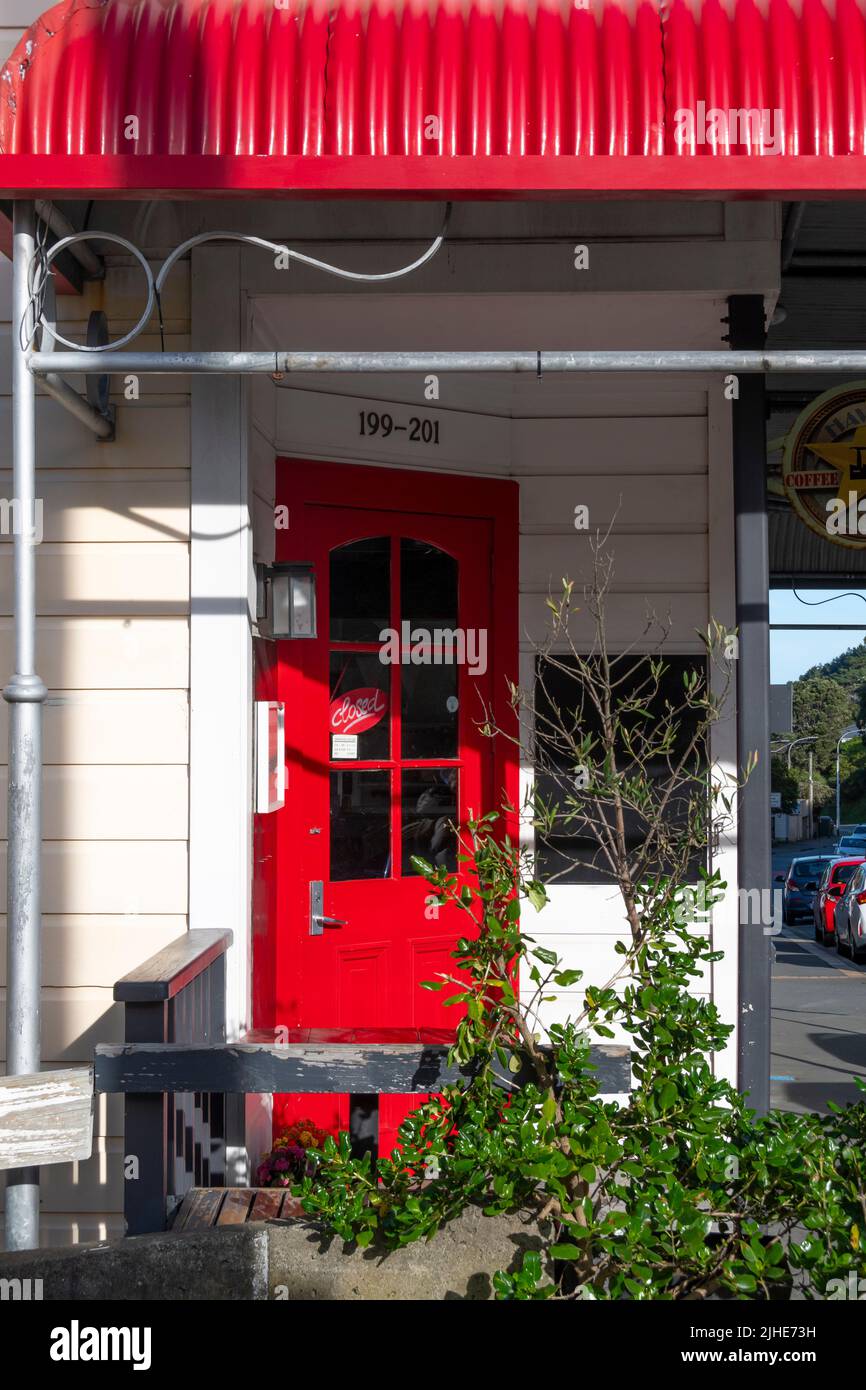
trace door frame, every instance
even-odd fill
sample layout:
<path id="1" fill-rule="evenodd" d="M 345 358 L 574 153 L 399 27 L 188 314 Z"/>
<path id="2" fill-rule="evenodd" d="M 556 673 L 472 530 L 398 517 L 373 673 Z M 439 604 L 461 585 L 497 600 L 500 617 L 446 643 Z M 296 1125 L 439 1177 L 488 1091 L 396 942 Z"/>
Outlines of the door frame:
<path id="1" fill-rule="evenodd" d="M 491 581 L 491 630 L 488 635 L 488 664 L 492 674 L 492 704 L 498 722 L 508 728 L 510 718 L 517 736 L 517 717 L 510 712 L 506 679 L 518 681 L 519 563 L 519 483 L 513 480 L 347 463 L 324 463 L 279 454 L 275 462 L 275 501 L 289 505 L 288 541 L 292 562 L 303 563 L 311 558 L 304 552 L 304 538 L 293 537 L 291 507 L 299 502 L 297 490 L 287 499 L 282 482 L 282 464 L 306 467 L 303 503 L 333 504 L 338 497 L 340 507 L 403 512 L 420 512 L 445 518 L 458 516 L 489 521 L 492 534 Z M 519 748 L 501 737 L 493 741 L 493 786 L 501 788 L 513 812 L 500 822 L 516 843 L 518 830 Z M 265 977 L 271 967 L 279 921 L 273 896 L 274 908 L 264 948 L 253 952 L 254 998 L 263 1001 L 272 996 Z M 255 1017 L 254 1028 L 278 1028 L 284 1019 Z M 292 775 L 288 775 L 287 799 L 292 795 Z"/>

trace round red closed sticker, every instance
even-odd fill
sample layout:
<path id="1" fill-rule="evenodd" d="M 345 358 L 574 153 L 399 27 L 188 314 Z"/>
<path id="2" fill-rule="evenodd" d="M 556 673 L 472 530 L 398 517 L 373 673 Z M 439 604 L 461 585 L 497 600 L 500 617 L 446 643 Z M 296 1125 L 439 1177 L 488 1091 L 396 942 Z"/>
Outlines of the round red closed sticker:
<path id="1" fill-rule="evenodd" d="M 330 732 L 334 734 L 360 734 L 372 728 L 383 718 L 387 711 L 388 700 L 385 692 L 375 687 L 361 687 L 340 695 L 330 702 L 329 721 Z"/>

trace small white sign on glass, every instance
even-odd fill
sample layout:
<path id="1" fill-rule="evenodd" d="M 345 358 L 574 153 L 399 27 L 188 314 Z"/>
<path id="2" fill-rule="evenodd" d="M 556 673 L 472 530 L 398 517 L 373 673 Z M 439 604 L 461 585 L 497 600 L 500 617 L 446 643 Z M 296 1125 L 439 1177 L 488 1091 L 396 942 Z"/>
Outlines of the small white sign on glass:
<path id="1" fill-rule="evenodd" d="M 332 748 L 331 755 L 333 760 L 353 760 L 358 758 L 358 735 L 332 735 Z"/>

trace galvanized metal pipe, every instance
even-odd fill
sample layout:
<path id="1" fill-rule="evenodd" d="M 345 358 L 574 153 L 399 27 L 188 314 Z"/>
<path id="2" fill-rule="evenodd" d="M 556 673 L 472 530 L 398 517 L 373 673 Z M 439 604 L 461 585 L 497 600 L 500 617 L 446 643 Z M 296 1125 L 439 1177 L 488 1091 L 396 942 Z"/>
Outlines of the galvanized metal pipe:
<path id="1" fill-rule="evenodd" d="M 46 392 L 86 426 L 99 438 L 105 440 L 114 439 L 114 426 L 111 418 L 103 414 L 73 389 L 66 380 L 55 372 L 48 372 L 39 377 Z"/>
<path id="2" fill-rule="evenodd" d="M 776 924 L 762 908 L 772 888 L 770 816 L 771 786 L 769 747 L 770 722 L 769 709 L 770 667 L 769 638 L 769 552 L 766 489 L 766 422 L 763 380 L 752 378 L 742 383 L 732 406 L 732 438 L 736 603 L 738 650 L 736 669 L 738 767 L 746 768 L 754 756 L 755 764 L 738 798 L 737 844 L 739 904 L 753 903 L 755 890 L 761 907 L 754 916 L 741 905 L 738 927 L 738 999 L 737 1040 L 739 1089 L 748 1093 L 750 1107 L 765 1115 L 770 1105 L 771 932 Z M 733 296 L 729 300 L 729 320 L 732 343 L 746 349 L 765 342 L 764 302 L 760 295 Z"/>
<path id="3" fill-rule="evenodd" d="M 846 372 L 866 370 L 866 351 L 661 350 L 559 351 L 475 351 L 291 352 L 283 351 L 191 352 L 79 351 L 34 352 L 30 362 L 31 370 L 40 376 L 50 371 L 65 373 L 93 370 L 117 374 L 276 374 L 452 372 L 509 372 L 542 375 L 564 373 L 631 372 L 641 373 L 702 372 L 730 374 Z"/>
<path id="4" fill-rule="evenodd" d="M 7 911 L 7 1076 L 31 1073 L 40 1070 L 41 920 L 41 830 L 42 704 L 47 692 L 35 669 L 35 543 L 36 499 L 35 380 L 28 363 L 32 316 L 27 274 L 35 251 L 35 205 L 16 201 L 13 216 L 13 304 L 12 311 L 13 405 L 13 505 L 9 514 L 17 519 L 13 539 L 15 637 L 15 670 L 2 695 L 10 706 L 9 735 Z M 7 1177 L 5 1223 L 8 1250 L 35 1248 L 39 1241 L 39 1168 L 11 1170 Z"/>

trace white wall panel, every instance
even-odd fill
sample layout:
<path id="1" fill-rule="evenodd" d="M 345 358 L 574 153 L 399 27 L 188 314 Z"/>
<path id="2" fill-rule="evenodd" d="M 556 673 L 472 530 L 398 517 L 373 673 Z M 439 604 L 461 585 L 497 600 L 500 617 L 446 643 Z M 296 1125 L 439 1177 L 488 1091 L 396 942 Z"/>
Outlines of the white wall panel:
<path id="1" fill-rule="evenodd" d="M 121 1005 L 114 1003 L 111 989 L 78 988 L 67 987 L 59 989 L 44 989 L 42 995 L 42 1057 L 62 1063 L 92 1063 L 94 1047 L 99 1043 L 118 1044 L 123 1041 L 123 1010 Z M 6 992 L 4 988 L 0 993 L 0 1060 L 5 1060 L 5 1040 Z"/>
<path id="2" fill-rule="evenodd" d="M 707 541 L 705 535 L 678 534 L 674 536 L 627 533 L 610 535 L 604 550 L 612 560 L 611 589 L 617 595 L 629 591 L 639 594 L 707 593 Z M 591 581 L 593 573 L 593 547 L 598 533 L 572 530 L 570 535 L 523 535 L 520 544 L 521 592 L 537 594 L 561 593 L 563 577 L 569 577 L 580 590 Z"/>
<path id="3" fill-rule="evenodd" d="M 36 474 L 36 495 L 42 504 L 42 542 L 187 543 L 189 535 L 189 476 L 187 470 L 149 469 L 102 470 L 98 473 L 79 470 L 42 470 Z M 0 474 L 0 498 L 10 499 L 12 495 L 12 473 L 5 469 Z M 0 543 L 11 547 L 11 536 L 2 535 Z"/>
<path id="4" fill-rule="evenodd" d="M 709 617 L 707 593 L 654 593 L 648 594 L 611 592 L 606 600 L 606 632 L 611 651 L 635 644 L 638 650 L 653 649 L 659 641 L 660 626 L 668 631 L 667 648 L 672 651 L 699 651 L 703 649 L 695 632 L 706 629 Z M 551 614 L 542 594 L 522 594 L 520 600 L 520 643 L 524 649 L 545 641 L 550 631 Z M 582 608 L 572 615 L 568 630 L 577 645 L 590 643 L 595 635 L 592 617 Z M 556 649 L 564 649 L 564 643 L 558 641 Z"/>
<path id="5" fill-rule="evenodd" d="M 113 988 L 116 981 L 186 932 L 186 918 L 182 915 L 93 916 L 66 914 L 62 916 L 46 914 L 43 919 L 43 987 L 48 988 L 63 988 L 73 974 L 80 987 Z M 6 918 L 0 917 L 0 943 L 4 944 L 0 958 L 0 987 L 6 984 L 5 936 Z"/>
<path id="6" fill-rule="evenodd" d="M 188 832 L 188 772 L 186 767 L 169 765 L 79 765 L 47 765 L 43 778 L 43 837 L 48 840 L 186 840 Z M 5 837 L 7 828 L 7 769 L 0 766 L 0 836 Z"/>
<path id="7" fill-rule="evenodd" d="M 573 469 L 568 475 L 552 476 L 535 473 L 520 490 L 520 516 L 522 533 L 572 532 L 574 525 L 575 508 L 580 504 L 588 508 L 591 532 L 612 525 L 615 533 L 632 532 L 652 533 L 657 536 L 706 530 L 708 523 L 707 478 L 702 472 L 693 476 L 674 473 L 621 473 L 605 471 L 600 474 L 579 474 Z M 534 458 L 538 460 L 537 443 Z"/>
<path id="8" fill-rule="evenodd" d="M 77 544 L 45 542 L 38 548 L 36 571 L 37 613 L 48 616 L 159 613 L 167 615 L 187 615 L 189 605 L 189 555 L 186 545 Z M 13 610 L 13 559 L 10 546 L 0 547 L 0 615 L 11 615 Z"/>
<path id="9" fill-rule="evenodd" d="M 187 910 L 187 847 L 185 841 L 79 840 L 75 841 L 46 841 L 43 846 L 43 912 L 51 914 L 184 914 Z M 6 879 L 6 842 L 0 845 L 0 879 L 4 904 Z"/>
<path id="10" fill-rule="evenodd" d="M 550 473 L 583 479 L 585 474 L 613 481 L 607 506 L 615 506 L 621 486 L 613 492 L 617 475 L 641 475 L 645 489 L 665 486 L 663 479 L 670 475 L 706 473 L 707 466 L 707 445 L 705 403 L 691 414 L 678 414 L 669 408 L 663 415 L 664 395 L 656 397 L 655 410 L 651 411 L 651 402 L 641 393 L 634 396 L 627 390 L 620 392 L 619 406 L 614 395 L 608 402 L 596 402 L 597 416 L 577 420 L 516 418 L 513 425 L 511 472 L 516 476 Z M 634 490 L 633 497 L 640 497 L 642 492 Z"/>
<path id="11" fill-rule="evenodd" d="M 187 617 L 161 618 L 124 616 L 95 618 L 73 617 L 42 618 L 37 625 L 37 670 L 50 689 L 113 688 L 144 689 L 175 689 L 188 687 L 188 621 Z M 11 672 L 13 656 L 12 618 L 0 618 L 0 669 Z"/>
<path id="12" fill-rule="evenodd" d="M 108 469 L 154 467 L 178 470 L 189 466 L 189 412 L 185 405 L 168 406 L 152 404 L 146 400 L 121 404 L 117 426 L 117 440 L 113 443 L 100 443 L 84 425 L 74 421 L 58 403 L 46 397 L 38 397 L 36 405 L 37 439 L 37 461 L 40 468 Z M 11 459 L 12 430 L 11 399 L 3 396 L 0 400 L 0 459 Z"/>
<path id="13" fill-rule="evenodd" d="M 45 764 L 188 764 L 188 693 L 184 690 L 119 691 L 115 690 L 55 691 L 50 693 L 43 709 L 43 759 Z M 8 752 L 8 705 L 0 701 L 0 764 L 5 764 Z"/>

